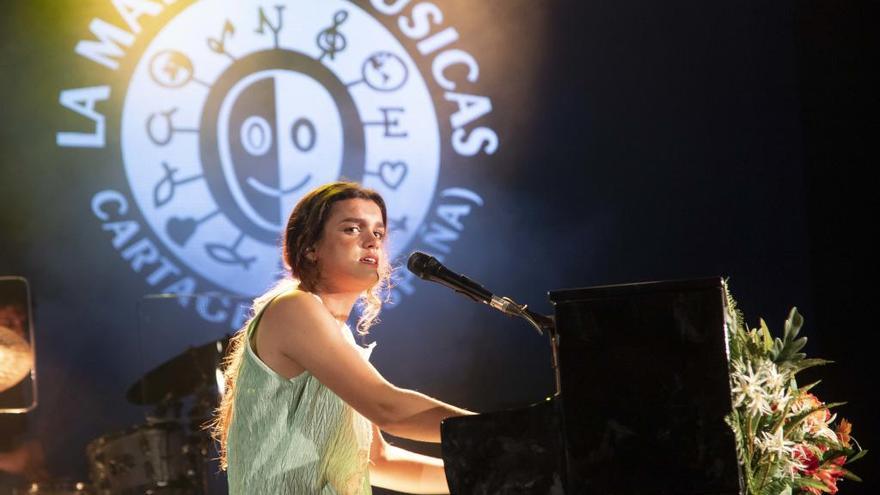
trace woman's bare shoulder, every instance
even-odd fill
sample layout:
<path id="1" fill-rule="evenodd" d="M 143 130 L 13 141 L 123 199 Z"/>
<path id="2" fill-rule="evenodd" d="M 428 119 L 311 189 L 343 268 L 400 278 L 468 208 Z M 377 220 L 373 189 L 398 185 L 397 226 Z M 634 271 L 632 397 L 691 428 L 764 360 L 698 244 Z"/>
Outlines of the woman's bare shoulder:
<path id="1" fill-rule="evenodd" d="M 277 296 L 266 309 L 261 320 L 261 327 L 266 327 L 270 333 L 275 329 L 283 329 L 287 330 L 301 328 L 313 328 L 326 325 L 328 317 L 327 311 L 321 302 L 314 294 L 295 288 L 284 292 Z"/>

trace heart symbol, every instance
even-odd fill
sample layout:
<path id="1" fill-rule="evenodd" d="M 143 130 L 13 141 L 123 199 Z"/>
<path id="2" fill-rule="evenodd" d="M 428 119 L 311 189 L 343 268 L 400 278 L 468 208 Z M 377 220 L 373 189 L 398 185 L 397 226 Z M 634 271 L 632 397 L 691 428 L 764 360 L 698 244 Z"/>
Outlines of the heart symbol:
<path id="1" fill-rule="evenodd" d="M 172 240 L 180 246 L 184 246 L 194 233 L 199 223 L 194 218 L 185 218 L 173 217 L 166 223 L 166 233 Z"/>
<path id="2" fill-rule="evenodd" d="M 382 181 L 390 188 L 396 190 L 403 181 L 406 176 L 408 171 L 407 164 L 402 161 L 391 162 L 389 161 L 383 161 L 380 165 L 379 174 Z"/>

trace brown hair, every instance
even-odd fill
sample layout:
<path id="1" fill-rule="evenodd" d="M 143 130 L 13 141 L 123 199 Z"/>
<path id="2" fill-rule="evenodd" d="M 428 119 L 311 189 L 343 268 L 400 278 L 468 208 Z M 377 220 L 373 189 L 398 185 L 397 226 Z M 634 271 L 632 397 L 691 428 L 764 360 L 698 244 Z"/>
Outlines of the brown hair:
<path id="1" fill-rule="evenodd" d="M 349 199 L 363 199 L 372 201 L 380 208 L 383 222 L 387 225 L 387 213 L 384 201 L 378 193 L 353 182 L 334 182 L 314 189 L 301 199 L 290 214 L 284 234 L 282 254 L 283 261 L 291 276 L 282 280 L 254 301 L 251 319 L 231 338 L 226 356 L 223 360 L 225 387 L 220 404 L 213 419 L 209 425 L 213 437 L 219 444 L 220 462 L 223 469 L 227 468 L 227 437 L 233 414 L 236 382 L 247 343 L 247 329 L 256 314 L 276 296 L 298 285 L 304 291 L 315 292 L 320 282 L 320 274 L 316 264 L 306 257 L 307 252 L 321 239 L 326 222 L 330 215 L 333 203 Z M 384 296 L 389 289 L 391 270 L 386 256 L 382 256 L 377 283 L 364 293 L 359 301 L 360 313 L 356 330 L 364 336 L 373 324 L 377 323 Z"/>

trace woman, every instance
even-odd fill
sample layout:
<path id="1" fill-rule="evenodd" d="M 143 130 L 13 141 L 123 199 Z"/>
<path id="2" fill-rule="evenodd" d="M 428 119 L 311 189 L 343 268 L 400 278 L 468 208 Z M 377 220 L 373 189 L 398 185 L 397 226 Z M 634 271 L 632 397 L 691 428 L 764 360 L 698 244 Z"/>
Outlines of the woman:
<path id="1" fill-rule="evenodd" d="M 233 338 L 226 370 L 227 387 L 213 429 L 221 445 L 221 462 L 228 467 L 230 494 L 369 494 L 373 485 L 411 493 L 448 493 L 441 460 L 392 447 L 383 440 L 380 429 L 401 437 L 438 443 L 441 419 L 470 413 L 415 392 L 398 388 L 387 382 L 367 360 L 369 351 L 356 345 L 346 322 L 354 304 L 360 300 L 363 306 L 357 329 L 363 335 L 376 320 L 381 304 L 380 292 L 387 283 L 390 271 L 384 246 L 387 218 L 384 201 L 377 193 L 353 183 L 342 182 L 325 185 L 309 193 L 297 205 L 289 217 L 284 239 L 283 258 L 296 282 L 288 280 L 255 301 L 253 319 Z"/>

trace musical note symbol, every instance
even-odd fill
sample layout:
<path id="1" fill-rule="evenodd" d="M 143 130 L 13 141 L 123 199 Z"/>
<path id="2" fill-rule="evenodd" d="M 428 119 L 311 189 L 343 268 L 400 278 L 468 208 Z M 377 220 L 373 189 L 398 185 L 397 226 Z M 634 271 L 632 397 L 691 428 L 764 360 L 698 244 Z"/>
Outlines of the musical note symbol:
<path id="1" fill-rule="evenodd" d="M 158 208 L 163 206 L 173 199 L 177 186 L 179 186 L 202 178 L 202 175 L 196 175 L 181 179 L 177 179 L 175 176 L 179 170 L 175 168 L 170 167 L 166 161 L 161 163 L 166 175 L 155 185 L 153 192 L 153 199 L 155 207 Z"/>
<path id="2" fill-rule="evenodd" d="M 234 241 L 232 245 L 228 246 L 218 243 L 208 243 L 204 246 L 209 256 L 216 261 L 223 264 L 232 265 L 241 265 L 245 270 L 249 269 L 251 264 L 258 259 L 254 256 L 243 256 L 238 252 L 238 248 L 245 237 L 245 233 L 240 233 L 239 237 Z"/>
<path id="3" fill-rule="evenodd" d="M 219 39 L 213 38 L 208 38 L 207 43 L 209 48 L 216 53 L 225 55 L 234 61 L 236 59 L 226 50 L 225 45 L 227 35 L 231 37 L 235 32 L 234 25 L 227 19 L 225 23 Z"/>
<path id="4" fill-rule="evenodd" d="M 347 42 L 344 36 L 338 32 L 338 28 L 348 17 L 347 11 L 341 10 L 335 13 L 332 26 L 320 32 L 316 39 L 316 43 L 323 53 L 319 58 L 320 61 L 325 55 L 329 55 L 332 61 L 336 53 L 345 49 Z"/>

